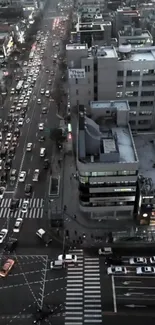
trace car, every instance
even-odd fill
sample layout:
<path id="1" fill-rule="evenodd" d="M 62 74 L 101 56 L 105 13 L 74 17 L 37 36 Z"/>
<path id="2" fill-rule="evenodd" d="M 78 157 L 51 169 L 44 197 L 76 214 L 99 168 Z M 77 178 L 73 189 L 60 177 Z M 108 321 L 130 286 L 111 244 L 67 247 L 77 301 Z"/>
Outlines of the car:
<path id="1" fill-rule="evenodd" d="M 117 265 L 122 265 L 122 258 L 117 256 L 116 257 L 112 256 L 114 257 L 106 257 L 105 262 L 106 265 L 110 266 L 114 265 L 119 266 Z"/>
<path id="2" fill-rule="evenodd" d="M 12 169 L 10 172 L 10 182 L 15 182 L 17 177 L 17 170 L 16 169 Z"/>
<path id="3" fill-rule="evenodd" d="M 12 199 L 11 201 L 10 208 L 11 212 L 12 211 L 16 210 L 19 206 L 19 199 Z"/>
<path id="4" fill-rule="evenodd" d="M 5 187 L 0 187 L 0 199 L 4 199 L 3 198 L 5 191 Z"/>
<path id="5" fill-rule="evenodd" d="M 23 214 L 24 213 L 27 213 L 28 212 L 29 200 L 24 200 L 22 206 L 21 210 Z"/>
<path id="6" fill-rule="evenodd" d="M 4 146 L 4 147 L 7 151 L 8 149 L 10 145 L 11 144 L 7 141 L 5 141 Z"/>
<path id="7" fill-rule="evenodd" d="M 155 256 L 153 256 L 149 258 L 149 260 L 151 264 L 155 264 Z"/>
<path id="8" fill-rule="evenodd" d="M 2 170 L 3 166 L 3 161 L 4 160 L 0 159 L 0 170 Z"/>
<path id="9" fill-rule="evenodd" d="M 45 140 L 45 136 L 40 136 L 39 141 L 40 142 L 44 142 Z"/>
<path id="10" fill-rule="evenodd" d="M 31 196 L 32 192 L 32 185 L 30 184 L 26 184 L 25 187 L 25 195 L 29 197 Z"/>
<path id="11" fill-rule="evenodd" d="M 16 108 L 13 104 L 10 109 L 10 114 L 14 113 L 16 109 Z"/>
<path id="12" fill-rule="evenodd" d="M 33 177 L 32 181 L 33 179 L 33 182 L 37 182 L 39 179 L 39 169 L 35 169 Z"/>
<path id="13" fill-rule="evenodd" d="M 10 142 L 12 138 L 12 133 L 8 133 L 6 136 L 6 141 Z"/>
<path id="14" fill-rule="evenodd" d="M 18 126 L 23 126 L 24 120 L 24 118 L 19 118 L 18 122 Z"/>
<path id="15" fill-rule="evenodd" d="M 14 233 L 19 233 L 22 225 L 23 223 L 23 218 L 20 218 L 20 217 L 16 219 L 15 224 L 13 230 Z"/>
<path id="16" fill-rule="evenodd" d="M 15 137 L 19 137 L 20 135 L 20 129 L 18 128 L 17 127 L 14 131 L 14 135 Z"/>
<path id="17" fill-rule="evenodd" d="M 10 94 L 12 95 L 15 94 L 15 88 L 11 88 Z"/>
<path id="18" fill-rule="evenodd" d="M 41 104 L 41 99 L 37 99 L 37 103 L 40 104 Z"/>
<path id="19" fill-rule="evenodd" d="M 47 107 L 43 107 L 41 111 L 42 114 L 47 114 Z"/>
<path id="20" fill-rule="evenodd" d="M 49 159 L 44 159 L 43 167 L 44 169 L 48 169 L 50 165 Z"/>
<path id="21" fill-rule="evenodd" d="M 71 263 L 76 263 L 77 261 L 77 256 L 73 254 L 63 254 L 65 255 L 60 255 L 58 256 L 58 260 L 63 261 L 63 262 L 68 264 Z"/>
<path id="22" fill-rule="evenodd" d="M 46 89 L 42 88 L 41 87 L 40 94 L 45 94 L 45 90 Z"/>
<path id="23" fill-rule="evenodd" d="M 99 248 L 98 253 L 100 255 L 107 256 L 111 256 L 113 252 L 112 253 L 112 248 L 110 247 L 106 247 L 102 248 Z"/>
<path id="24" fill-rule="evenodd" d="M 133 265 L 136 264 L 147 264 L 147 259 L 143 257 L 134 257 L 129 259 L 129 264 Z"/>
<path id="25" fill-rule="evenodd" d="M 52 80 L 50 78 L 48 81 L 48 85 L 51 85 L 52 84 Z"/>
<path id="26" fill-rule="evenodd" d="M 146 276 L 151 275 L 155 275 L 155 267 L 149 266 L 143 266 L 141 267 L 137 267 L 136 270 L 136 274 L 139 275 L 148 275 Z"/>
<path id="27" fill-rule="evenodd" d="M 39 123 L 38 126 L 39 130 L 42 131 L 44 130 L 44 123 Z"/>
<path id="28" fill-rule="evenodd" d="M 6 246 L 4 247 L 4 251 L 10 254 L 11 253 L 15 251 L 17 247 L 18 243 L 18 240 L 16 238 L 12 238 L 10 237 L 7 242 Z"/>
<path id="29" fill-rule="evenodd" d="M 110 275 L 118 275 L 127 274 L 127 270 L 126 267 L 121 266 L 117 266 L 113 267 L 115 266 L 111 266 L 107 268 L 107 274 Z"/>
<path id="30" fill-rule="evenodd" d="M 0 244 L 3 243 L 3 242 L 6 237 L 8 233 L 8 229 L 4 228 L 0 231 Z"/>
<path id="31" fill-rule="evenodd" d="M 52 242 L 52 240 L 51 235 L 46 232 L 43 228 L 39 228 L 41 229 L 38 229 L 36 233 L 37 237 L 38 237 L 44 242 L 46 247 Z"/>
<path id="32" fill-rule="evenodd" d="M 50 95 L 50 91 L 48 90 L 46 90 L 45 95 L 47 97 L 51 96 Z"/>
<path id="33" fill-rule="evenodd" d="M 32 151 L 32 143 L 28 143 L 27 146 L 26 151 L 28 152 Z"/>
<path id="34" fill-rule="evenodd" d="M 21 109 L 21 105 L 23 104 L 19 103 L 16 107 L 16 111 L 20 111 Z"/>
<path id="35" fill-rule="evenodd" d="M 19 182 L 24 182 L 26 178 L 26 171 L 21 171 L 19 175 L 19 180 L 18 178 Z"/>
<path id="36" fill-rule="evenodd" d="M 8 258 L 3 265 L 0 270 L 0 277 L 6 277 L 13 267 L 15 263 L 16 262 L 12 259 Z"/>

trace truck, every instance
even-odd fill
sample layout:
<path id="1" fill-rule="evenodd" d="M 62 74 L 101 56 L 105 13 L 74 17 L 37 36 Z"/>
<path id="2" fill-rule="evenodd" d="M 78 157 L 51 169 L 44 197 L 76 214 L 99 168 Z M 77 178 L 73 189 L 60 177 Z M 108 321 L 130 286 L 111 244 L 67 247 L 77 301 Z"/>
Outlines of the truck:
<path id="1" fill-rule="evenodd" d="M 39 169 L 35 169 L 33 177 L 33 181 L 36 182 L 38 181 L 39 177 Z"/>

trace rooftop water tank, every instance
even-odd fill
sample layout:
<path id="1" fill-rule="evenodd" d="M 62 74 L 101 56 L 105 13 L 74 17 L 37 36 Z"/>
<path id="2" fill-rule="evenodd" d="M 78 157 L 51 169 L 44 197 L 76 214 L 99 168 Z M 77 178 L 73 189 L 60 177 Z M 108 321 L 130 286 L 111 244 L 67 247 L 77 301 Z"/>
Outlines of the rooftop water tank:
<path id="1" fill-rule="evenodd" d="M 127 54 L 131 52 L 132 46 L 131 48 L 131 44 L 123 44 L 119 46 L 119 52 L 123 54 Z"/>

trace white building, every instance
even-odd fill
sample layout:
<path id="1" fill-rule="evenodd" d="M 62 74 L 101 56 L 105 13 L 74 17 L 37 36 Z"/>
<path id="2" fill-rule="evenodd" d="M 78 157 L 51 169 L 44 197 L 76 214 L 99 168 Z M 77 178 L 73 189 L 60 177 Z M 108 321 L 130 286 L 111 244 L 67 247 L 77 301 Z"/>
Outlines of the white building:
<path id="1" fill-rule="evenodd" d="M 90 101 L 111 100 L 122 99 L 128 100 L 130 108 L 130 124 L 133 129 L 143 129 L 147 130 L 153 128 L 155 124 L 155 47 L 131 49 L 131 45 L 122 45 L 117 49 L 111 46 L 107 47 L 93 47 L 89 50 L 87 46 L 88 45 L 70 44 L 66 46 L 67 54 L 67 60 L 69 72 L 69 89 L 71 106 L 84 105 L 85 108 L 89 107 Z"/>
<path id="2" fill-rule="evenodd" d="M 79 106 L 79 117 L 77 139 L 77 168 L 79 176 L 79 202 L 81 211 L 91 213 L 91 217 L 97 219 L 110 219 L 123 218 L 132 219 L 133 217 L 136 194 L 139 161 L 137 155 L 129 123 L 129 110 L 128 101 L 108 101 L 90 102 L 89 118 L 83 106 Z"/>

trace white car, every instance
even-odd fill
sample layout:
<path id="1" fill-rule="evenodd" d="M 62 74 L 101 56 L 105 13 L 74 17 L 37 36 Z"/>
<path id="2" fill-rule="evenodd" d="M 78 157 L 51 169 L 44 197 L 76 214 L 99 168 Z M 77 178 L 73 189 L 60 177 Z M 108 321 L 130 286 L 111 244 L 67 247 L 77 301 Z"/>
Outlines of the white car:
<path id="1" fill-rule="evenodd" d="M 146 276 L 150 275 L 154 275 L 155 273 L 155 267 L 149 266 L 144 266 L 140 267 L 137 267 L 136 270 L 136 274 L 139 275 L 148 275 Z"/>
<path id="2" fill-rule="evenodd" d="M 0 170 L 2 170 L 3 166 L 3 161 L 4 160 L 0 159 Z"/>
<path id="3" fill-rule="evenodd" d="M 18 122 L 18 126 L 23 126 L 24 120 L 24 118 L 19 118 Z"/>
<path id="4" fill-rule="evenodd" d="M 32 151 L 32 143 L 28 143 L 27 146 L 26 151 L 28 152 Z"/>
<path id="5" fill-rule="evenodd" d="M 0 187 L 0 199 L 4 199 L 3 198 L 5 191 L 5 187 Z"/>
<path id="6" fill-rule="evenodd" d="M 33 177 L 33 179 L 31 179 L 35 182 L 37 182 L 39 178 L 39 169 L 35 169 Z"/>
<path id="7" fill-rule="evenodd" d="M 45 89 L 43 87 L 40 92 L 42 94 L 46 93 L 45 92 Z"/>
<path id="8" fill-rule="evenodd" d="M 6 140 L 7 142 L 11 141 L 12 137 L 12 133 L 8 133 L 6 137 Z"/>
<path id="9" fill-rule="evenodd" d="M 23 219 L 21 218 L 17 218 L 15 222 L 14 229 L 13 227 L 13 232 L 18 233 L 19 233 L 21 227 L 23 222 Z"/>
<path id="10" fill-rule="evenodd" d="M 115 266 L 110 266 L 112 267 L 108 267 L 107 270 L 107 274 L 110 275 L 118 275 L 127 274 L 127 270 L 126 267 L 118 266 L 113 267 Z"/>
<path id="11" fill-rule="evenodd" d="M 24 202 L 23 202 L 21 210 L 22 210 L 22 213 L 27 213 L 28 211 L 29 201 L 28 200 L 24 200 Z"/>
<path id="12" fill-rule="evenodd" d="M 129 264 L 133 265 L 138 264 L 147 264 L 147 259 L 143 257 L 134 257 L 129 259 Z"/>
<path id="13" fill-rule="evenodd" d="M 0 232 L 0 243 L 4 243 L 3 242 L 8 233 L 8 230 L 6 229 L 2 229 Z"/>
<path id="14" fill-rule="evenodd" d="M 72 254 L 67 254 L 63 255 L 59 255 L 58 257 L 58 260 L 63 261 L 63 262 L 68 264 L 69 263 L 76 263 L 77 261 L 77 256 Z"/>
<path id="15" fill-rule="evenodd" d="M 16 107 L 16 111 L 20 111 L 21 109 L 21 103 L 19 103 Z"/>
<path id="16" fill-rule="evenodd" d="M 40 131 L 43 131 L 44 129 L 44 123 L 39 123 L 38 127 Z"/>
<path id="17" fill-rule="evenodd" d="M 2 132 L 0 132 L 0 141 L 2 141 Z"/>
<path id="18" fill-rule="evenodd" d="M 10 145 L 10 142 L 6 141 L 5 140 L 4 147 L 6 149 L 8 149 Z"/>
<path id="19" fill-rule="evenodd" d="M 40 104 L 41 104 L 41 99 L 37 99 L 37 103 Z"/>
<path id="20" fill-rule="evenodd" d="M 21 171 L 19 177 L 19 182 L 24 182 L 26 177 L 26 171 Z"/>
<path id="21" fill-rule="evenodd" d="M 149 259 L 151 264 L 155 264 L 155 256 L 151 256 L 153 257 L 149 257 L 151 258 Z"/>

